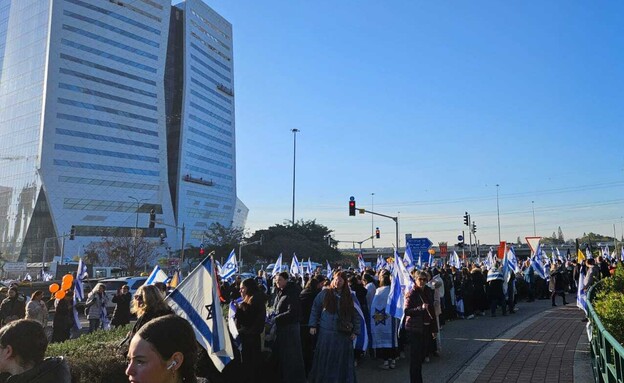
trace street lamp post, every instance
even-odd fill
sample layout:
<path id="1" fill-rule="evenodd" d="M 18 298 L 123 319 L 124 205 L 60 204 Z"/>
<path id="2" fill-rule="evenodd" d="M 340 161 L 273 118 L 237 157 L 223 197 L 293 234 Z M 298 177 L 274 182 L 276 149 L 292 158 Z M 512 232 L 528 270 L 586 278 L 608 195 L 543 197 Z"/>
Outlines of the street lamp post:
<path id="1" fill-rule="evenodd" d="M 131 196 L 128 196 L 128 198 L 132 199 L 137 202 L 136 215 L 135 224 L 133 236 L 134 237 L 133 246 L 133 258 L 136 259 L 137 242 L 138 230 L 138 219 L 140 204 L 142 201 L 146 201 L 148 199 L 139 199 L 135 197 Z"/>
<path id="2" fill-rule="evenodd" d="M 497 192 L 496 198 L 497 204 L 497 212 L 498 230 L 498 237 L 499 243 L 501 242 L 501 238 L 500 219 L 499 198 L 499 184 L 496 184 Z"/>
<path id="3" fill-rule="evenodd" d="M 535 216 L 534 205 L 534 201 L 531 201 L 532 205 L 532 210 L 533 222 L 534 236 L 536 236 L 536 231 Z"/>
<path id="4" fill-rule="evenodd" d="M 290 129 L 293 134 L 293 190 L 292 195 L 293 193 L 292 206 L 292 219 L 291 221 L 294 226 L 295 222 L 295 194 L 296 166 L 296 134 L 301 131 L 298 129 Z"/>

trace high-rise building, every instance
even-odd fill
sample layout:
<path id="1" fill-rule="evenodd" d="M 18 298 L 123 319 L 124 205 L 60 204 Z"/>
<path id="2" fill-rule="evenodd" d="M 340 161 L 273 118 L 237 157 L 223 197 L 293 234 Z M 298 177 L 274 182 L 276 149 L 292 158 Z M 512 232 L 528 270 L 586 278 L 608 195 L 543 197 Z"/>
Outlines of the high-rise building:
<path id="1" fill-rule="evenodd" d="M 76 241 L 65 241 L 66 256 L 76 255 L 82 246 L 106 236 L 132 236 L 137 226 L 142 236 L 156 240 L 163 234 L 171 248 L 179 248 L 181 238 L 175 226 L 186 228 L 186 243 L 199 244 L 202 232 L 214 221 L 229 226 L 233 220 L 236 192 L 232 42 L 232 26 L 200 0 L 187 0 L 172 7 L 170 0 L 0 0 L 0 253 L 9 260 L 40 261 L 44 255 L 59 254 L 62 236 L 74 228 Z M 149 216 L 152 209 L 160 223 L 149 229 Z"/>

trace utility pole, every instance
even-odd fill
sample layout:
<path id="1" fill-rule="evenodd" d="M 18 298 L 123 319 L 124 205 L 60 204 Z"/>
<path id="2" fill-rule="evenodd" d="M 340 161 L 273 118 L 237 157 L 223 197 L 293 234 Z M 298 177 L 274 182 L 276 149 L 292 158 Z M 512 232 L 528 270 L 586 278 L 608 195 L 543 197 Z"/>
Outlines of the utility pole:
<path id="1" fill-rule="evenodd" d="M 296 182 L 295 184 L 296 176 L 296 134 L 301 131 L 298 129 L 290 129 L 293 134 L 293 190 L 292 195 L 293 193 L 292 202 L 292 219 L 291 221 L 293 226 L 295 223 L 295 188 Z"/>

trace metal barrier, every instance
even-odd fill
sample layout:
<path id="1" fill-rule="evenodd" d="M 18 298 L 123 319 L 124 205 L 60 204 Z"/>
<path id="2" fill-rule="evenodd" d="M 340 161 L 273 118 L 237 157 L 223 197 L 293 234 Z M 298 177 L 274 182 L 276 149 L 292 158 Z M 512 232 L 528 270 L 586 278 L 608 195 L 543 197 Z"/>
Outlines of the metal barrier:
<path id="1" fill-rule="evenodd" d="M 606 330 L 592 306 L 591 301 L 596 292 L 599 291 L 602 283 L 602 280 L 590 288 L 587 295 L 587 301 L 588 317 L 592 332 L 590 347 L 593 373 L 596 382 L 601 383 L 611 383 L 613 382 L 624 383 L 624 347 Z"/>

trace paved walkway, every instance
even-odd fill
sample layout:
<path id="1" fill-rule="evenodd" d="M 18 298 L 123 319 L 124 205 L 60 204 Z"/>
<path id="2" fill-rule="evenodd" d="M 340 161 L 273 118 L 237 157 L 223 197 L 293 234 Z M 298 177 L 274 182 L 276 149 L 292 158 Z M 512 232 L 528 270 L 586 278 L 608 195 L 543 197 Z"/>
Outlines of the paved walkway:
<path id="1" fill-rule="evenodd" d="M 575 379 L 574 373 L 575 357 L 580 339 L 584 333 L 585 325 L 581 320 L 584 316 L 581 310 L 570 304 L 548 310 L 537 319 L 524 326 L 513 336 L 497 339 L 498 347 L 492 344 L 492 350 L 483 353 L 482 360 L 468 367 L 466 371 L 481 371 L 473 380 L 468 375 L 461 377 L 457 380 L 494 383 L 503 382 L 566 382 L 573 383 Z M 488 362 L 488 354 L 492 355 Z"/>

